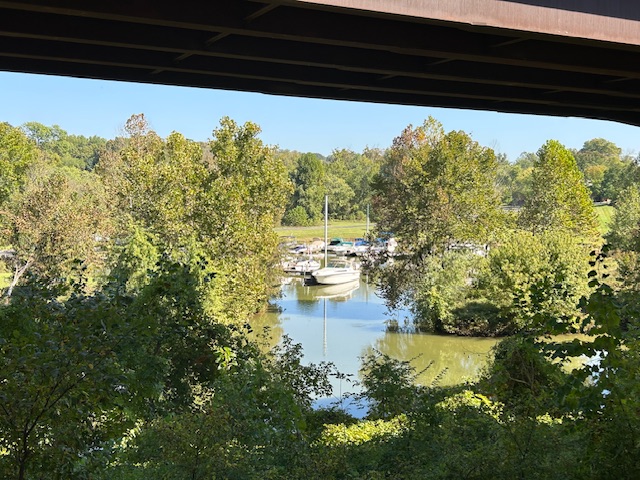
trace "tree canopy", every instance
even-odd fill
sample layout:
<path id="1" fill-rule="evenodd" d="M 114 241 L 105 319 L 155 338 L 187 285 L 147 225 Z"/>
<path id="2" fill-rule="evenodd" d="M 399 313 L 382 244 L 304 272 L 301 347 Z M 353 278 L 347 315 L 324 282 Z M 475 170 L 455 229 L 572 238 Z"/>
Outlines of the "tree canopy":
<path id="1" fill-rule="evenodd" d="M 383 271 L 382 288 L 391 304 L 395 304 L 408 292 L 412 290 L 411 286 L 421 274 L 429 256 L 443 252 L 454 244 L 474 243 L 482 245 L 489 241 L 502 222 L 495 179 L 498 164 L 493 150 L 481 146 L 465 133 L 454 131 L 446 133 L 436 120 L 429 118 L 419 127 L 407 127 L 389 149 L 374 184 L 374 208 L 377 213 L 379 235 L 394 236 L 409 255 L 398 259 Z"/>
<path id="2" fill-rule="evenodd" d="M 533 232 L 538 232 L 548 230 L 565 230 L 577 235 L 589 237 L 597 234 L 597 228 L 593 205 L 581 173 L 571 152 L 558 142 L 554 140 L 550 140 L 539 149 L 536 160 L 533 166 L 531 186 L 531 195 L 525 204 L 519 217 L 519 225 Z"/>

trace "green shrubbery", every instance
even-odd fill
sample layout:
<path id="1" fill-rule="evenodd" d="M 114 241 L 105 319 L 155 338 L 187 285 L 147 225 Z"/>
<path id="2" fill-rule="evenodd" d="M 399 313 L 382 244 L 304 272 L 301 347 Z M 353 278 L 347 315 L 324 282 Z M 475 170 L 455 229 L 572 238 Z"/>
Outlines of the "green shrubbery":
<path id="1" fill-rule="evenodd" d="M 488 254 L 486 258 L 454 251 L 432 256 L 424 263 L 424 272 L 413 294 L 415 322 L 420 330 L 467 335 L 502 335 L 525 331 L 546 331 L 548 318 L 564 324 L 575 324 L 581 316 L 579 300 L 589 293 L 587 272 L 589 267 L 588 251 L 580 241 L 567 233 L 549 231 L 535 234 L 525 231 L 511 231 Z"/>

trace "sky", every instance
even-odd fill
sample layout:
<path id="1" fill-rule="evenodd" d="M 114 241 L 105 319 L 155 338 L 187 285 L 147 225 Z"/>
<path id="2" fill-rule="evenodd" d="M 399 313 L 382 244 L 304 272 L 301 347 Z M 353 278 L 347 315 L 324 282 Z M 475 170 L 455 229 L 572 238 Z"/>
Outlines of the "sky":
<path id="1" fill-rule="evenodd" d="M 586 140 L 602 137 L 617 144 L 624 154 L 637 155 L 640 151 L 640 128 L 613 122 L 573 118 L 540 116 L 466 110 L 406 106 L 300 98 L 241 92 L 96 80 L 40 75 L 0 72 L 0 121 L 16 126 L 30 121 L 59 126 L 71 134 L 112 138 L 122 134 L 122 127 L 131 115 L 143 113 L 153 129 L 163 138 L 176 130 L 192 140 L 203 141 L 210 139 L 221 118 L 227 116 L 239 123 L 250 121 L 258 124 L 262 130 L 260 137 L 265 143 L 285 149 L 329 155 L 335 149 L 350 149 L 359 153 L 366 147 L 386 149 L 407 125 L 420 125 L 429 115 L 441 122 L 446 130 L 463 130 L 481 145 L 490 147 L 513 162 L 523 152 L 534 152 L 549 139 L 558 140 L 569 148 L 580 149 Z"/>

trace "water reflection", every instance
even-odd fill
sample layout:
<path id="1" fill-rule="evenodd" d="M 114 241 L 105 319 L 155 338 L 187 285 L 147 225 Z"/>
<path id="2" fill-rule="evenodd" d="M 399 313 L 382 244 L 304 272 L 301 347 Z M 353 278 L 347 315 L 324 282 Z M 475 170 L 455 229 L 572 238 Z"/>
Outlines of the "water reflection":
<path id="1" fill-rule="evenodd" d="M 491 338 L 464 338 L 434 335 L 401 333 L 387 333 L 375 342 L 374 348 L 394 358 L 405 360 L 411 360 L 411 364 L 419 371 L 423 372 L 418 379 L 419 383 L 431 386 L 437 377 L 437 385 L 452 385 L 477 379 L 487 362 L 488 354 L 497 341 Z"/>
<path id="2" fill-rule="evenodd" d="M 275 301 L 282 311 L 262 314 L 255 319 L 258 324 L 270 326 L 276 343 L 284 333 L 303 346 L 305 361 L 317 363 L 323 361 L 333 362 L 340 372 L 357 377 L 361 357 L 373 348 L 399 360 L 409 360 L 420 371 L 432 362 L 431 367 L 420 376 L 419 381 L 427 386 L 437 375 L 444 371 L 439 385 L 451 385 L 476 378 L 486 362 L 488 353 L 497 340 L 484 338 L 453 337 L 408 333 L 393 333 L 386 330 L 386 322 L 391 318 L 400 319 L 408 312 L 389 313 L 382 299 L 377 295 L 375 287 L 366 283 L 365 279 L 341 285 L 329 286 L 306 286 L 302 280 L 297 278 L 282 287 L 282 298 Z M 334 387 L 336 395 L 347 390 L 354 391 L 353 387 L 337 381 Z"/>

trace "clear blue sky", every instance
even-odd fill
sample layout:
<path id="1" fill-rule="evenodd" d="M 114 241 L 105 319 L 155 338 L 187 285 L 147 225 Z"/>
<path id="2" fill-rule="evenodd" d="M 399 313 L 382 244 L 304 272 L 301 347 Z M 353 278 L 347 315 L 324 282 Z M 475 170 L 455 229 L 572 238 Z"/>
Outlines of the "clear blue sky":
<path id="1" fill-rule="evenodd" d="M 367 146 L 385 148 L 391 145 L 392 140 L 409 124 L 419 125 L 430 115 L 440 121 L 446 130 L 464 130 L 482 145 L 489 146 L 515 160 L 522 151 L 535 152 L 547 139 L 557 139 L 569 148 L 580 148 L 586 140 L 601 137 L 616 143 L 626 153 L 637 154 L 640 150 L 640 128 L 609 122 L 573 118 L 549 117 L 451 109 L 400 106 L 297 98 L 250 93 L 93 80 L 0 72 L 0 120 L 18 126 L 31 120 L 48 125 L 58 125 L 71 134 L 112 138 L 121 133 L 123 124 L 132 114 L 144 113 L 154 130 L 163 137 L 175 130 L 194 140 L 207 141 L 222 116 L 229 116 L 238 122 L 253 121 L 262 127 L 261 138 L 265 143 L 283 148 L 329 155 L 333 149 L 346 148 L 359 152 Z"/>

